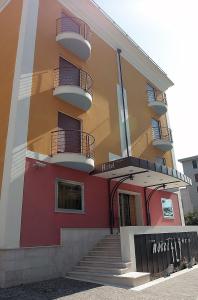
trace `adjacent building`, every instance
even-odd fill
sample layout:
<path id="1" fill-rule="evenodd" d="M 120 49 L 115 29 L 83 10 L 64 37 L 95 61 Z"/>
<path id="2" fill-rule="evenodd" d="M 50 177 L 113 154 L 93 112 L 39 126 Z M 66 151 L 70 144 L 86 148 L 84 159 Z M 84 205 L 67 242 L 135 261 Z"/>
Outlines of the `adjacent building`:
<path id="1" fill-rule="evenodd" d="M 1 101 L 0 120 L 1 124 L 0 165 L 0 186 L 1 190 L 0 211 L 0 286 L 6 286 L 64 275 L 101 239 L 108 234 L 120 232 L 120 227 L 131 226 L 180 226 L 184 224 L 182 207 L 179 193 L 170 192 L 170 189 L 184 187 L 191 184 L 191 180 L 175 169 L 172 134 L 168 118 L 168 106 L 165 91 L 174 84 L 136 43 L 91 0 L 9 0 L 0 2 L 1 49 L 0 64 L 0 97 Z"/>
<path id="2" fill-rule="evenodd" d="M 188 204 L 185 210 L 184 209 L 185 213 L 186 213 L 194 211 L 198 211 L 198 156 L 191 156 L 193 157 L 189 157 L 181 159 L 178 161 L 182 163 L 183 169 L 186 175 L 190 177 L 192 180 L 192 186 L 188 186 L 186 190 L 182 193 L 182 198 L 185 203 L 184 206 L 184 208 L 186 204 Z"/>

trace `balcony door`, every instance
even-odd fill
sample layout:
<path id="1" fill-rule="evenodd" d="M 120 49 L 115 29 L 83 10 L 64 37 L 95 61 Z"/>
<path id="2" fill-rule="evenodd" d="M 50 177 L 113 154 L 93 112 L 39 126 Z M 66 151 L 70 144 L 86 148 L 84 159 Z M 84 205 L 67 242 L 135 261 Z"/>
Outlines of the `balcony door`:
<path id="1" fill-rule="evenodd" d="M 156 97 L 155 90 L 151 85 L 147 84 L 147 90 L 148 100 L 150 103 L 156 101 Z"/>
<path id="2" fill-rule="evenodd" d="M 80 70 L 75 66 L 63 58 L 61 56 L 59 59 L 59 85 L 69 85 L 80 86 Z"/>
<path id="3" fill-rule="evenodd" d="M 61 26 L 62 32 L 72 32 L 80 34 L 80 24 L 78 24 L 78 22 L 76 18 L 71 16 L 68 16 L 64 13 L 62 13 L 61 16 Z"/>
<path id="4" fill-rule="evenodd" d="M 59 127 L 58 138 L 57 147 L 58 153 L 63 153 L 67 152 L 74 153 L 81 153 L 81 121 L 59 112 L 58 115 L 58 129 Z"/>
<path id="5" fill-rule="evenodd" d="M 160 122 L 154 119 L 152 119 L 152 126 L 153 136 L 154 140 L 158 140 L 161 139 L 161 127 Z"/>

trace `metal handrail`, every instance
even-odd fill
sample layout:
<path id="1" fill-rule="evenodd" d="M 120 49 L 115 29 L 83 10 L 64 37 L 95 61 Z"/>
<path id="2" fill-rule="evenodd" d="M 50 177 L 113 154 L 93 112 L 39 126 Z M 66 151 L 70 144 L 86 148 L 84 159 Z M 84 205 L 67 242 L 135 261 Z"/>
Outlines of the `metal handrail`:
<path id="1" fill-rule="evenodd" d="M 87 157 L 88 158 L 93 158 L 94 160 L 95 152 L 94 154 L 95 142 L 95 138 L 91 135 L 85 132 L 79 130 L 67 129 L 69 130 L 58 129 L 60 130 L 52 131 L 51 134 L 51 156 L 53 156 L 59 153 L 76 153 L 81 154 Z"/>
<path id="2" fill-rule="evenodd" d="M 172 134 L 172 130 L 170 128 L 166 127 L 152 127 L 152 132 L 153 140 L 160 140 L 167 141 L 172 143 L 173 141 Z"/>
<path id="3" fill-rule="evenodd" d="M 76 78 L 76 74 L 72 69 L 70 70 L 71 69 L 60 67 L 62 68 L 55 68 L 54 71 L 54 88 L 59 87 L 57 86 L 65 85 L 78 86 L 80 87 L 87 92 L 92 95 L 93 93 L 92 89 L 93 83 L 92 77 L 85 71 L 81 69 L 76 68 L 79 72 L 79 78 Z"/>
<path id="4" fill-rule="evenodd" d="M 152 101 L 149 102 L 151 103 L 156 101 L 158 102 L 162 102 L 167 105 L 167 101 L 166 94 L 159 91 L 156 91 L 155 89 L 154 93 L 154 97 Z M 151 90 L 147 90 L 147 94 L 149 97 L 149 95 L 153 96 L 153 91 Z"/>
<path id="5" fill-rule="evenodd" d="M 78 18 L 70 16 L 66 16 L 64 17 L 58 18 L 56 21 L 56 35 L 61 34 L 59 33 L 70 32 L 79 33 L 85 39 L 90 42 L 91 36 L 91 30 L 88 24 L 86 23 L 82 20 Z M 78 27 L 79 25 L 79 32 L 75 31 L 76 30 L 72 27 L 72 23 L 68 22 L 71 21 L 77 25 Z"/>

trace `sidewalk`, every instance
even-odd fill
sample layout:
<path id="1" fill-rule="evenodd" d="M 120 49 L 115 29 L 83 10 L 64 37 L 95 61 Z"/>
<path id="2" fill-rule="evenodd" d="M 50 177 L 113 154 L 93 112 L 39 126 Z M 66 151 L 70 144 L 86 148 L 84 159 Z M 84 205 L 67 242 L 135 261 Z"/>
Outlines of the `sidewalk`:
<path id="1" fill-rule="evenodd" d="M 119 288 L 107 286 L 100 286 L 96 284 L 89 283 L 65 279 L 62 278 L 18 287 L 6 289 L 0 289 L 0 300 L 56 300 L 60 299 L 65 300 L 116 300 L 154 300 L 160 299 L 165 300 L 198 300 L 198 268 L 186 273 L 148 288 L 141 291 L 127 290 Z"/>

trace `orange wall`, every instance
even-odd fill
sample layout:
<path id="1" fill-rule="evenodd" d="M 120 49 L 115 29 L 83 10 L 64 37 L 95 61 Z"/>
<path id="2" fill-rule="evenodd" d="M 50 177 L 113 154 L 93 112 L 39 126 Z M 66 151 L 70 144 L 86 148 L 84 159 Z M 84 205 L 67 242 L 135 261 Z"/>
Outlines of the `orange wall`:
<path id="1" fill-rule="evenodd" d="M 96 162 L 108 161 L 108 152 L 120 154 L 119 131 L 119 125 L 117 121 L 118 112 L 115 103 L 117 96 L 116 86 L 117 78 L 117 74 L 116 55 L 113 49 L 108 46 L 94 34 L 92 36 L 92 45 L 93 45 L 91 58 L 86 62 L 81 61 L 56 43 L 56 19 L 60 17 L 61 10 L 62 6 L 52 0 L 49 6 L 49 0 L 43 0 L 40 4 L 36 45 L 33 86 L 30 110 L 29 131 L 28 142 L 29 140 L 29 149 L 35 151 L 48 154 L 50 151 L 50 131 L 56 129 L 58 110 L 79 119 L 83 120 L 83 130 L 94 135 L 96 139 Z M 93 93 L 94 97 L 92 108 L 86 113 L 64 102 L 53 96 L 53 69 L 58 66 L 59 56 L 62 56 L 78 66 L 89 72 L 94 81 Z M 105 68 L 108 64 L 112 68 Z M 48 3 L 48 9 L 45 8 Z"/>
<path id="2" fill-rule="evenodd" d="M 160 121 L 162 126 L 167 127 L 167 121 L 165 115 L 159 117 L 148 105 L 147 91 L 146 89 L 148 80 L 144 77 L 132 66 L 124 59 L 122 59 L 123 78 L 124 78 L 125 87 L 127 91 L 128 106 L 129 116 L 129 121 L 131 132 L 132 147 L 132 151 L 134 156 L 149 160 L 154 160 L 158 157 L 162 157 L 166 158 L 167 165 L 171 167 L 173 166 L 172 161 L 172 156 L 171 151 L 164 153 L 155 147 L 152 146 L 152 129 L 151 122 L 152 118 Z"/>
<path id="3" fill-rule="evenodd" d="M 15 67 L 16 55 L 17 48 L 18 44 L 18 38 L 20 22 L 22 7 L 22 0 L 15 0 L 10 3 L 0 14 L 0 42 L 0 67 L 1 65 L 0 74 L 0 99 L 1 103 L 0 116 L 0 175 L 0 186 L 1 186 L 3 171 L 5 150 L 9 117 L 11 97 L 12 93 L 13 79 Z"/>
<path id="4" fill-rule="evenodd" d="M 62 47 L 56 43 L 56 19 L 60 17 L 63 7 L 55 1 L 51 0 L 41 0 L 40 4 L 36 45 L 32 94 L 30 112 L 28 141 L 30 150 L 46 154 L 50 154 L 50 132 L 57 128 L 57 122 L 58 110 L 83 121 L 83 130 L 94 135 L 96 142 L 96 164 L 108 161 L 109 152 L 119 155 L 121 155 L 120 142 L 120 137 L 117 102 L 117 84 L 118 80 L 117 69 L 116 52 L 94 33 L 92 35 L 92 53 L 90 59 L 86 62 L 81 61 Z M 133 144 L 133 155 L 148 159 L 154 159 L 158 156 L 162 156 L 162 152 L 155 149 L 151 146 L 151 133 L 149 133 L 151 122 L 151 118 L 153 114 L 147 104 L 146 93 L 146 79 L 123 59 L 123 66 L 125 87 L 127 90 L 130 121 Z M 58 66 L 59 56 L 62 56 L 88 72 L 92 77 L 94 81 L 93 94 L 93 104 L 90 110 L 86 113 L 64 102 L 53 96 L 53 69 Z M 172 163 L 170 154 L 165 154 L 168 159 L 168 165 L 172 167 Z"/>

